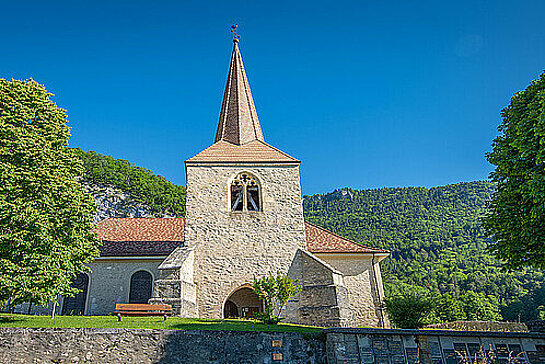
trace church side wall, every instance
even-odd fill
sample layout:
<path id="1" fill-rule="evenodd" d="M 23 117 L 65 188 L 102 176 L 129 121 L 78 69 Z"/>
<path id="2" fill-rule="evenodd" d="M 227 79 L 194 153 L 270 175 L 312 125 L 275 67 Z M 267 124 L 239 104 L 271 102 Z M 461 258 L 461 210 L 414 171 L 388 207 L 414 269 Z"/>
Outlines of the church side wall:
<path id="1" fill-rule="evenodd" d="M 133 258 L 131 259 L 99 259 L 90 264 L 91 272 L 87 272 L 89 280 L 84 313 L 86 315 L 106 315 L 114 311 L 116 303 L 127 303 L 129 299 L 130 282 L 132 274 L 140 270 L 148 271 L 152 276 L 152 283 L 159 275 L 158 267 L 162 261 L 162 258 L 152 259 L 143 259 Z M 31 306 L 30 314 L 45 315 L 49 315 L 52 313 L 53 303 L 46 306 Z M 28 308 L 28 302 L 15 307 L 15 313 L 29 313 Z M 56 313 L 61 315 L 64 298 L 60 296 L 59 303 L 56 307 Z"/>
<path id="2" fill-rule="evenodd" d="M 205 166 L 187 165 L 187 191 L 185 237 L 187 246 L 195 246 L 195 282 L 197 286 L 197 302 L 200 318 L 221 318 L 223 314 L 223 305 L 229 294 L 245 284 L 252 282 L 254 278 L 277 273 L 288 273 L 292 265 L 297 249 L 306 246 L 298 165 L 286 166 Z M 238 173 L 243 171 L 253 174 L 259 181 L 261 189 L 262 212 L 231 212 L 229 205 L 229 194 L 230 182 Z"/>
<path id="3" fill-rule="evenodd" d="M 351 316 L 349 326 L 356 326 L 387 327 L 388 324 L 382 322 L 387 321 L 380 309 L 380 304 L 383 300 L 382 281 L 377 281 L 376 277 L 377 273 L 376 270 L 378 263 L 373 266 L 372 256 L 366 257 L 337 254 L 314 254 L 329 264 L 343 274 L 344 285 L 348 291 L 348 301 L 350 308 Z M 378 274 L 380 277 L 380 270 Z"/>
<path id="4" fill-rule="evenodd" d="M 90 264 L 91 270 L 86 304 L 85 315 L 105 315 L 114 311 L 116 303 L 127 303 L 129 299 L 130 282 L 132 274 L 140 270 L 148 271 L 152 276 L 152 282 L 159 276 L 158 266 L 162 261 L 161 257 L 157 259 L 129 259 L 125 260 L 119 259 L 99 259 Z"/>

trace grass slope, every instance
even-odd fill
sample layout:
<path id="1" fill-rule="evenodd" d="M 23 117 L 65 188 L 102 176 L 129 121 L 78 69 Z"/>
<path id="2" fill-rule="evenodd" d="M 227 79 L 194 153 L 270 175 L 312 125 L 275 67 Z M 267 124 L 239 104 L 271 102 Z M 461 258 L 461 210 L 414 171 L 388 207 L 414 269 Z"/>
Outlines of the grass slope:
<path id="1" fill-rule="evenodd" d="M 149 329 L 192 330 L 215 330 L 238 331 L 250 331 L 291 332 L 318 333 L 322 330 L 316 327 L 286 324 L 271 325 L 267 325 L 250 320 L 237 320 L 233 319 L 219 320 L 193 319 L 188 318 L 170 317 L 165 321 L 160 317 L 123 317 L 119 323 L 116 316 L 58 316 L 53 320 L 48 316 L 17 315 L 7 314 L 0 314 L 0 327 L 35 328 L 116 328 Z"/>

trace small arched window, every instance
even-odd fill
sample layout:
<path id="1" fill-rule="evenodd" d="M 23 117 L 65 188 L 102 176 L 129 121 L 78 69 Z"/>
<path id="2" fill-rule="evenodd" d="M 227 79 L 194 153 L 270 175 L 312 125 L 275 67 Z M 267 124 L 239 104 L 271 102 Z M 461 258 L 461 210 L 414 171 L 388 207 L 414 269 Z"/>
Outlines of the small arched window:
<path id="1" fill-rule="evenodd" d="M 243 171 L 242 173 L 238 174 L 231 184 L 230 190 L 231 196 L 231 211 L 261 211 L 261 203 L 259 185 L 256 178 L 252 175 Z"/>
<path id="2" fill-rule="evenodd" d="M 132 275 L 130 283 L 129 298 L 129 303 L 148 303 L 148 301 L 151 297 L 152 293 L 152 277 L 150 273 L 143 270 L 141 270 L 136 272 Z"/>

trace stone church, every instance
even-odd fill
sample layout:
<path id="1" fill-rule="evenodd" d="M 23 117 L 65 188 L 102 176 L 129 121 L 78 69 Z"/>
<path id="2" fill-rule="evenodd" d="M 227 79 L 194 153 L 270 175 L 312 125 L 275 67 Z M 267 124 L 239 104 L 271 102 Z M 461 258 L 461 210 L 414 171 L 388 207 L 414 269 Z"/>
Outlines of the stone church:
<path id="1" fill-rule="evenodd" d="M 78 313 L 88 315 L 103 315 L 112 312 L 116 303 L 170 303 L 178 316 L 216 319 L 231 317 L 250 317 L 262 308 L 262 304 L 250 288 L 254 278 L 279 273 L 286 274 L 302 284 L 302 291 L 288 303 L 282 314 L 288 322 L 324 326 L 359 326 L 390 327 L 381 305 L 384 296 L 379 262 L 388 256 L 388 251 L 363 246 L 305 221 L 303 215 L 299 168 L 301 162 L 265 142 L 236 39 L 235 40 L 215 139 L 212 145 L 185 162 L 187 181 L 186 218 L 109 218 L 98 223 L 97 233 L 103 244 L 100 257 L 91 264 L 91 273 L 79 276 L 75 284 L 83 290 L 75 298 L 66 298 L 61 304 L 61 313 Z"/>

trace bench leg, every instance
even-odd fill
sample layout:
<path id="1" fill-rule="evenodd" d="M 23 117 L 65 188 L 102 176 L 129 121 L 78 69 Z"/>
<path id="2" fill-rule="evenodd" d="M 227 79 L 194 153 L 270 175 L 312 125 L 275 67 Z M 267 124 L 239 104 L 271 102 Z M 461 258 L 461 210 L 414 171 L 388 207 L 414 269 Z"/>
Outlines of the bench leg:
<path id="1" fill-rule="evenodd" d="M 118 321 L 119 322 L 121 322 L 121 314 L 118 313 L 117 315 Z"/>
<path id="2" fill-rule="evenodd" d="M 166 321 L 167 317 L 166 313 L 164 316 L 164 321 Z"/>

